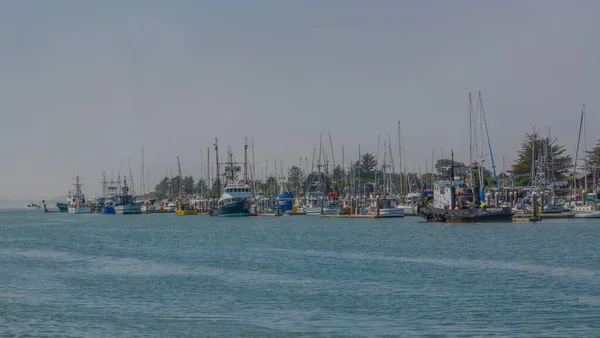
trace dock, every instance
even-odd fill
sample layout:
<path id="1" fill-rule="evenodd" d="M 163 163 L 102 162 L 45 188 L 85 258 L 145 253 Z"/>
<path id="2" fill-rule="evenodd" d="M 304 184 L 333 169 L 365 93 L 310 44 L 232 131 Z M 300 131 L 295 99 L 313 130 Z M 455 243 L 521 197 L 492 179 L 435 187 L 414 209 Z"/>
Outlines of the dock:
<path id="1" fill-rule="evenodd" d="M 569 212 L 568 213 L 562 212 L 564 213 L 540 213 L 540 217 L 547 219 L 561 219 L 574 218 L 574 216 L 573 214 Z"/>
<path id="2" fill-rule="evenodd" d="M 347 214 L 345 215 L 318 215 L 319 218 L 360 218 L 365 219 L 365 218 L 369 219 L 378 218 L 390 218 L 392 217 L 387 217 L 374 215 L 368 214 L 365 215 L 361 214 Z M 396 217 L 399 218 L 403 218 L 401 217 Z"/>
<path id="3" fill-rule="evenodd" d="M 542 221 L 542 218 L 538 216 L 534 216 L 530 214 L 528 215 L 523 215 L 513 216 L 512 221 L 521 223 L 522 222 L 535 222 Z"/>

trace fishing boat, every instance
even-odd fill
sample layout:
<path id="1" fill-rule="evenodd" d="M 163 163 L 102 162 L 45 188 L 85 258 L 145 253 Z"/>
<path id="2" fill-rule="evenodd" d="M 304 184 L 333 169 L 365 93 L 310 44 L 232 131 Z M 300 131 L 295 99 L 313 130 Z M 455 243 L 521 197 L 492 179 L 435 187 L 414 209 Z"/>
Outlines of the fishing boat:
<path id="1" fill-rule="evenodd" d="M 229 217 L 250 216 L 249 207 L 249 201 L 251 197 L 250 189 L 249 185 L 242 183 L 233 183 L 225 187 L 224 191 L 218 202 L 218 208 L 212 212 L 213 216 Z"/>
<path id="2" fill-rule="evenodd" d="M 116 214 L 114 206 L 115 202 L 115 198 L 117 194 L 118 190 L 117 186 L 118 182 L 112 181 L 107 181 L 105 172 L 103 170 L 103 181 L 101 182 L 103 185 L 103 197 L 104 201 L 101 209 L 99 214 Z"/>
<path id="3" fill-rule="evenodd" d="M 141 206 L 135 203 L 134 198 L 127 184 L 127 179 L 124 179 L 121 187 L 121 191 L 114 196 L 114 202 L 113 206 L 115 214 L 121 215 L 134 214 L 141 214 Z"/>
<path id="4" fill-rule="evenodd" d="M 69 194 L 68 205 L 68 212 L 74 214 L 91 213 L 91 208 L 88 203 L 81 189 L 82 186 L 79 175 L 77 175 L 74 186 L 75 186 L 74 192 Z"/>
<path id="5" fill-rule="evenodd" d="M 306 213 L 306 215 L 315 216 L 323 214 L 324 215 L 336 215 L 338 212 L 338 208 L 329 205 L 329 199 L 320 191 L 311 191 L 306 194 L 302 211 Z"/>
<path id="6" fill-rule="evenodd" d="M 277 201 L 279 208 L 279 212 L 284 213 L 286 213 L 291 212 L 294 204 L 295 199 L 293 193 L 289 192 L 283 192 L 277 196 Z"/>
<path id="7" fill-rule="evenodd" d="M 228 183 L 217 203 L 217 208 L 212 210 L 210 214 L 213 216 L 226 217 L 239 217 L 250 216 L 250 201 L 252 197 L 247 175 L 247 142 L 245 148 L 244 179 L 240 183 L 236 178 L 241 169 L 238 162 L 234 162 L 232 152 L 228 150 L 228 161 L 225 165 L 223 176 Z M 219 172 L 218 153 L 218 144 L 215 138 L 215 151 L 217 158 L 217 172 Z M 220 182 L 217 189 L 220 190 Z"/>
<path id="8" fill-rule="evenodd" d="M 399 206 L 396 199 L 391 196 L 387 196 L 379 200 L 379 208 L 377 208 L 375 201 L 375 207 L 371 206 L 368 209 L 368 213 L 372 215 L 376 215 L 379 217 L 389 218 L 396 217 L 404 217 L 404 208 Z"/>

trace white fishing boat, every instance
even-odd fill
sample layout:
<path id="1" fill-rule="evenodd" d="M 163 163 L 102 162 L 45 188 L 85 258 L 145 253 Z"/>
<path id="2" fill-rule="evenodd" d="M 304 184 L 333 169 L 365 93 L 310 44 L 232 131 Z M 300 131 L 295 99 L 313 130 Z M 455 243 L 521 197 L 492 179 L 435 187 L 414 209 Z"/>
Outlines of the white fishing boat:
<path id="1" fill-rule="evenodd" d="M 396 199 L 392 197 L 387 197 L 380 200 L 380 206 L 378 212 L 380 217 L 390 218 L 393 217 L 404 217 L 405 213 L 405 209 L 397 205 Z M 377 209 L 372 209 L 370 213 L 377 215 Z"/>
<path id="2" fill-rule="evenodd" d="M 80 178 L 77 174 L 75 185 L 74 183 L 75 189 L 73 193 L 69 195 L 68 202 L 68 212 L 74 214 L 91 213 L 91 208 L 86 200 L 81 188 L 82 185 L 80 181 Z"/>

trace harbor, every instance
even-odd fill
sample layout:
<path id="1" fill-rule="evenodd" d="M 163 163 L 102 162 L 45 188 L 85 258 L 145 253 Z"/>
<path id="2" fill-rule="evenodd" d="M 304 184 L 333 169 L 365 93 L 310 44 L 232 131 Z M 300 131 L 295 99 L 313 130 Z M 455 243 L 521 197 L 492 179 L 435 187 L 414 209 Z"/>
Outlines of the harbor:
<path id="1" fill-rule="evenodd" d="M 176 156 L 176 174 L 169 168 L 160 182 L 153 185 L 149 179 L 149 171 L 144 160 L 144 148 L 141 147 L 141 177 L 135 178 L 129 158 L 125 167 L 122 159 L 117 175 L 110 177 L 102 170 L 102 197 L 86 197 L 80 175 L 75 175 L 73 186 L 64 202 L 56 202 L 58 211 L 75 214 L 86 213 L 125 215 L 168 213 L 178 216 L 246 217 L 251 216 L 317 216 L 321 218 L 368 218 L 379 219 L 418 216 L 430 222 L 465 223 L 509 222 L 538 222 L 547 219 L 600 218 L 599 182 L 596 167 L 600 162 L 600 144 L 589 152 L 585 143 L 585 105 L 581 111 L 578 142 L 574 156 L 562 156 L 565 147 L 556 145 L 549 132 L 545 137 L 534 127 L 532 133 L 526 135 L 518 159 L 508 171 L 503 162 L 502 171 L 498 174 L 480 91 L 475 102 L 468 94 L 469 138 L 468 150 L 459 157 L 468 159 L 467 163 L 456 160 L 454 149 L 450 149 L 449 156 L 436 159 L 432 156 L 426 174 L 408 171 L 405 165 L 401 121 L 397 123 L 395 148 L 391 135 L 382 139 L 378 134 L 376 154 L 358 152 L 356 158 L 346 160 L 345 146 L 341 147 L 341 164 L 335 163 L 336 153 L 331 132 L 320 133 L 318 148 L 314 146 L 310 166 L 307 156 L 297 164 L 285 166 L 282 158 L 269 167 L 267 158 L 261 174 L 256 161 L 254 140 L 246 137 L 242 146 L 243 161 L 236 160 L 236 147 L 227 146 L 224 157 L 220 156 L 219 139 L 215 137 L 212 147 L 206 148 L 197 182 L 193 175 L 184 176 L 180 159 Z M 56 211 L 43 201 L 43 208 L 33 202 L 27 205 L 26 210 Z M 584 145 L 580 155 L 579 147 L 582 134 Z M 590 158 L 590 154 L 598 153 L 598 158 Z M 583 173 L 579 170 L 583 158 Z"/>

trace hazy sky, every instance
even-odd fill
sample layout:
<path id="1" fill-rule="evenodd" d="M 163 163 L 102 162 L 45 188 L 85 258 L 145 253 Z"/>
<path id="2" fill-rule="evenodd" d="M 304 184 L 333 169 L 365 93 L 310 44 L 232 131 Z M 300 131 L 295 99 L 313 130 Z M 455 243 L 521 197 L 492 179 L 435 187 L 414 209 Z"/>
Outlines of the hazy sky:
<path id="1" fill-rule="evenodd" d="M 358 144 L 364 152 L 376 152 L 378 132 L 384 141 L 390 134 L 396 153 L 397 121 L 401 120 L 409 170 L 422 166 L 435 148 L 435 157 L 454 148 L 457 159 L 467 160 L 468 93 L 482 90 L 494 154 L 500 171 L 503 155 L 508 166 L 515 158 L 521 139 L 535 125 L 547 134 L 548 127 L 571 152 L 577 139 L 580 105 L 587 104 L 588 147 L 600 136 L 600 35 L 600 1 L 364 1 L 134 1 L 5 1 L 0 2 L 0 198 L 28 199 L 64 196 L 78 173 L 84 178 L 84 189 L 89 196 L 101 194 L 101 170 L 118 172 L 120 160 L 130 158 L 135 180 L 139 182 L 142 145 L 153 184 L 180 157 L 184 173 L 200 176 L 200 157 L 218 136 L 223 156 L 227 146 L 232 146 L 238 160 L 242 160 L 244 137 L 254 138 L 261 173 L 268 155 L 270 164 L 282 154 L 285 167 L 299 162 L 300 157 L 311 159 L 321 131 L 331 131 L 337 163 L 341 162 L 341 144 L 345 145 L 345 160 L 356 159 Z"/>

